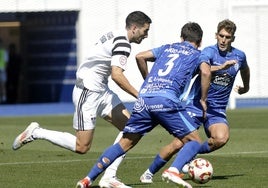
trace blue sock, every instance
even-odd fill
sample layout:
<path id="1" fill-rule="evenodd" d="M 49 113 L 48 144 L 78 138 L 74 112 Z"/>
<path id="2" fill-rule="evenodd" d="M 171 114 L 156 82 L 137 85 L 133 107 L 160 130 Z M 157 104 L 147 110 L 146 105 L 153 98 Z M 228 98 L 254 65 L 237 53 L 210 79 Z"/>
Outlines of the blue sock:
<path id="1" fill-rule="evenodd" d="M 154 174 L 160 170 L 167 162 L 167 161 L 161 158 L 159 154 L 155 157 L 155 158 L 152 164 L 150 165 L 149 169 L 152 174 Z"/>
<path id="2" fill-rule="evenodd" d="M 211 150 L 209 146 L 207 141 L 206 141 L 202 144 L 201 145 L 199 152 L 200 154 L 209 153 L 211 152 Z"/>
<path id="3" fill-rule="evenodd" d="M 100 174 L 117 158 L 122 155 L 126 153 L 124 151 L 122 148 L 119 144 L 120 143 L 116 143 L 105 150 L 93 167 L 89 173 L 88 176 L 93 182 L 98 176 Z"/>
<path id="4" fill-rule="evenodd" d="M 185 164 L 192 160 L 198 153 L 200 149 L 201 145 L 199 142 L 195 141 L 190 141 L 189 143 L 188 141 L 178 153 L 174 161 L 171 165 L 171 167 L 174 167 L 177 168 L 180 172 L 181 170 Z"/>

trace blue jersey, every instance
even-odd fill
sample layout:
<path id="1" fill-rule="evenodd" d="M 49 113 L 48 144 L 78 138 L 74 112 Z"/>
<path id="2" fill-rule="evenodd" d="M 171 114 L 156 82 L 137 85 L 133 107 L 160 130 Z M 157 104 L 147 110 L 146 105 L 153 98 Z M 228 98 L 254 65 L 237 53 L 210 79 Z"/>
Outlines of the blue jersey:
<path id="1" fill-rule="evenodd" d="M 226 53 L 220 52 L 218 48 L 217 43 L 216 45 L 210 46 L 203 49 L 200 55 L 199 60 L 200 62 L 204 62 L 208 63 L 212 66 L 216 66 L 224 64 L 228 60 L 237 60 L 236 64 L 225 70 L 221 70 L 213 72 L 212 75 L 210 87 L 208 93 L 207 101 L 209 108 L 221 108 L 225 109 L 227 107 L 230 94 L 232 90 L 235 78 L 239 70 L 248 67 L 245 53 L 237 49 L 232 47 L 231 51 Z M 193 84 L 191 89 L 187 100 L 187 104 L 193 104 L 194 101 L 199 101 L 201 96 L 200 79 L 200 74 Z"/>
<path id="2" fill-rule="evenodd" d="M 140 90 L 139 95 L 141 97 L 148 97 L 159 96 L 167 98 L 175 102 L 180 102 L 186 89 L 189 84 L 192 77 L 193 72 L 199 68 L 199 63 L 198 58 L 201 52 L 195 48 L 188 42 L 184 42 L 178 43 L 164 45 L 158 48 L 151 49 L 156 60 L 150 72 L 146 78 Z"/>

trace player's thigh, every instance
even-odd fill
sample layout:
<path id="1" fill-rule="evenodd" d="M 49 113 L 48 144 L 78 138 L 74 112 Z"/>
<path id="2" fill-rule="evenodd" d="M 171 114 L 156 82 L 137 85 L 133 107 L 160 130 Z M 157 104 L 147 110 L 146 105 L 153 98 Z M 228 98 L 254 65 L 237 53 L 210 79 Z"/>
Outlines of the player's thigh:
<path id="1" fill-rule="evenodd" d="M 94 129 L 90 129 L 92 130 L 78 131 L 76 133 L 76 138 L 77 136 L 76 143 L 78 147 L 80 146 L 81 147 L 86 147 L 90 148 L 93 140 L 94 133 Z"/>
<path id="2" fill-rule="evenodd" d="M 130 116 L 130 114 L 128 110 L 127 111 L 126 107 L 121 103 L 114 107 L 108 115 L 104 117 L 105 120 L 111 123 L 121 131 L 123 130 Z"/>
<path id="3" fill-rule="evenodd" d="M 73 90 L 73 101 L 75 108 L 73 119 L 73 128 L 78 131 L 83 131 L 90 130 L 94 129 L 96 124 L 97 119 L 97 115 L 98 105 L 100 100 L 100 94 L 96 92 L 93 92 L 85 88 L 82 89 L 75 86 Z"/>
<path id="4" fill-rule="evenodd" d="M 228 139 L 229 139 L 229 126 L 227 124 L 223 123 L 216 123 L 210 126 L 209 127 L 208 129 L 210 134 L 212 138 Z"/>
<path id="5" fill-rule="evenodd" d="M 112 124 L 120 130 L 124 130 L 123 129 L 126 123 L 130 116 L 130 114 L 119 98 L 117 94 L 116 94 L 112 91 L 108 89 L 103 93 L 103 94 L 101 98 L 101 104 L 99 105 L 98 114 L 101 117 Z"/>

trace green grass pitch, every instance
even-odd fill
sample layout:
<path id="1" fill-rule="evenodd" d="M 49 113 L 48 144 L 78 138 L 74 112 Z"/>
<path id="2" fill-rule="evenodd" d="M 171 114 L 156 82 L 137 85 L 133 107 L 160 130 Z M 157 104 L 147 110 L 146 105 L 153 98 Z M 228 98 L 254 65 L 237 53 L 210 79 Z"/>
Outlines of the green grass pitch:
<path id="1" fill-rule="evenodd" d="M 97 158 L 105 148 L 112 144 L 118 132 L 113 126 L 100 119 L 97 120 L 97 126 L 92 148 L 87 154 L 82 155 L 76 154 L 42 140 L 35 141 L 23 147 L 17 151 L 10 149 L 14 139 L 31 121 L 37 121 L 45 128 L 74 133 L 72 126 L 72 116 L 35 116 L 33 117 L 4 117 L 0 118 L 0 188 L 71 188 L 75 187 L 77 181 L 84 177 L 95 162 Z M 221 149 L 210 154 L 198 156 L 208 159 L 212 163 L 214 170 L 214 175 L 212 180 L 205 184 L 199 185 L 192 182 L 186 176 L 186 181 L 190 182 L 194 188 L 237 188 L 241 187 L 246 188 L 264 188 L 268 186 L 268 109 L 241 109 L 237 110 L 228 110 L 228 117 L 231 129 L 230 141 Z M 161 174 L 164 168 L 154 176 L 154 183 L 150 185 L 140 184 L 139 177 L 149 165 L 160 148 L 172 140 L 172 137 L 166 133 L 163 128 L 159 126 L 144 137 L 138 145 L 129 152 L 118 170 L 118 177 L 124 182 L 132 187 L 143 188 L 157 188 L 176 187 L 175 185 L 162 182 L 161 178 Z M 99 178 L 94 182 L 93 187 L 97 188 Z M 199 130 L 203 138 L 205 138 L 203 128 Z"/>

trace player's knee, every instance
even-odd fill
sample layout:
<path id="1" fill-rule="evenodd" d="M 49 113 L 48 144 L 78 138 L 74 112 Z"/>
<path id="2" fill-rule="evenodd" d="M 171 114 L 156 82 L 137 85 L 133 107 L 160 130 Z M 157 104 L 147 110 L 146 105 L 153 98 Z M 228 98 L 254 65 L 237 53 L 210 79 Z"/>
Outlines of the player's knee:
<path id="1" fill-rule="evenodd" d="M 77 146 L 76 148 L 76 152 L 80 154 L 85 154 L 89 151 L 90 147 L 88 146 Z"/>
<path id="2" fill-rule="evenodd" d="M 229 138 L 228 136 L 224 136 L 222 137 L 218 137 L 214 139 L 214 147 L 215 149 L 223 147 L 227 142 L 228 142 Z"/>

